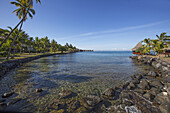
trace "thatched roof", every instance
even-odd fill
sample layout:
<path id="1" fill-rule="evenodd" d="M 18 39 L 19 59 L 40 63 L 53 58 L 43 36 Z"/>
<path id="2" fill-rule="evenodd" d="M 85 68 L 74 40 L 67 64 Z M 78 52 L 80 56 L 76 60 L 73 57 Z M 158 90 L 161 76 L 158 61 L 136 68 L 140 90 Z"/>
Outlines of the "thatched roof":
<path id="1" fill-rule="evenodd" d="M 135 47 L 130 50 L 134 51 L 142 46 L 142 43 L 140 41 Z"/>

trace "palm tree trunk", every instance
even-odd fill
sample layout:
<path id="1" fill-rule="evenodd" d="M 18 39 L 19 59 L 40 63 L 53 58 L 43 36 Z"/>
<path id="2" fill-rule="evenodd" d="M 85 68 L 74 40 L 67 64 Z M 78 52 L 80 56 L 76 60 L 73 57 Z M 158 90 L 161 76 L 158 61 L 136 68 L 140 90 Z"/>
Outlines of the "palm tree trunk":
<path id="1" fill-rule="evenodd" d="M 14 43 L 18 36 L 21 30 L 23 23 L 22 21 L 20 28 L 18 32 L 11 45 L 8 55 L 6 59 L 8 60 L 11 52 L 12 46 L 13 48 Z"/>
<path id="2" fill-rule="evenodd" d="M 23 23 L 24 19 L 26 16 L 26 14 L 23 19 L 18 23 L 14 29 L 12 29 L 12 30 L 5 39 L 1 42 L 0 47 L 2 46 L 5 41 L 6 43 L 6 41 L 16 28 L 22 23 Z"/>
<path id="3" fill-rule="evenodd" d="M 11 58 L 12 60 L 15 56 L 15 51 L 16 49 L 14 45 L 13 56 Z"/>

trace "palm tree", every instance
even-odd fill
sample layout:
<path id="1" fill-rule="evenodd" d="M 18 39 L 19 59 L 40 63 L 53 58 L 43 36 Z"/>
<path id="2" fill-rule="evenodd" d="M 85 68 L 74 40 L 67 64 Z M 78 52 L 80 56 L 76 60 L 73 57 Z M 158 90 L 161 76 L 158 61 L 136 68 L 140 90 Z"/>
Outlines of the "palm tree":
<path id="1" fill-rule="evenodd" d="M 146 53 L 149 53 L 150 55 L 151 46 L 151 42 L 150 38 L 146 39 L 146 38 L 142 41 L 145 43 L 144 47 L 144 51 L 142 52 Z"/>
<path id="2" fill-rule="evenodd" d="M 53 39 L 51 43 L 51 52 L 56 52 L 57 48 L 57 42 Z"/>
<path id="3" fill-rule="evenodd" d="M 158 40 L 156 38 L 155 40 L 151 40 L 151 44 L 154 55 L 155 55 L 156 52 L 158 48 Z"/>
<path id="4" fill-rule="evenodd" d="M 2 42 L 1 41 L 0 48 L 2 46 L 5 41 L 6 43 L 6 41 L 10 36 L 15 29 L 18 28 L 19 25 L 22 24 L 25 19 L 25 18 L 27 15 L 27 14 L 26 12 L 24 16 L 23 14 L 23 17 L 21 21 L 14 27 L 15 28 L 11 30 L 11 31 Z M 21 2 L 26 3 L 27 2 L 28 3 L 28 7 L 31 8 L 33 8 L 33 0 L 16 0 L 17 2 Z M 36 3 L 40 3 L 41 5 L 41 0 L 36 0 Z M 18 7 L 21 5 L 17 4 L 15 5 Z M 18 13 L 19 13 L 19 12 L 18 11 Z"/>
<path id="5" fill-rule="evenodd" d="M 17 14 L 15 15 L 19 17 L 20 20 L 22 17 L 23 20 L 20 26 L 19 31 L 14 39 L 12 43 L 8 54 L 7 59 L 7 61 L 9 57 L 11 52 L 11 48 L 13 47 L 14 43 L 18 36 L 21 31 L 22 26 L 24 21 L 26 21 L 27 17 L 27 15 L 28 13 L 30 17 L 33 18 L 32 14 L 35 15 L 35 13 L 34 9 L 30 8 L 30 6 L 27 0 L 15 0 L 18 2 L 11 2 L 9 3 L 16 5 L 14 6 L 20 7 L 12 12 Z"/>
<path id="6" fill-rule="evenodd" d="M 167 37 L 166 34 L 168 34 L 164 32 L 159 35 L 161 36 L 156 35 L 159 41 L 163 41 L 164 42 Z"/>

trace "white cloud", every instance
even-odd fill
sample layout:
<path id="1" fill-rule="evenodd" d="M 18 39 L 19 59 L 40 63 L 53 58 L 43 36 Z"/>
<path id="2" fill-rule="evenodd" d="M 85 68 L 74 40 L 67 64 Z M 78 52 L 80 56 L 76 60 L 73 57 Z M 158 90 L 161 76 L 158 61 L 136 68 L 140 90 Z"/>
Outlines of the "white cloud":
<path id="1" fill-rule="evenodd" d="M 108 30 L 96 32 L 92 32 L 81 34 L 76 35 L 72 36 L 64 37 L 60 39 L 63 39 L 74 38 L 85 37 L 97 35 L 109 34 L 110 33 L 125 32 L 126 31 L 138 29 L 151 27 L 157 25 L 167 22 L 169 22 L 170 20 L 165 20 L 167 21 L 163 21 L 149 24 L 142 25 L 136 26 L 128 27 L 117 29 Z"/>

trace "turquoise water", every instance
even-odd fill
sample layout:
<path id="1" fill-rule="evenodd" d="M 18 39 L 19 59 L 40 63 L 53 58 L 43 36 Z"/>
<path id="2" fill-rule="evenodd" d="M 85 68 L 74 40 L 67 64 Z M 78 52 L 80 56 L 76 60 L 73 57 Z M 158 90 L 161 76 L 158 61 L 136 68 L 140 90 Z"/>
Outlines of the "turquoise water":
<path id="1" fill-rule="evenodd" d="M 137 64 L 128 57 L 132 55 L 132 52 L 128 51 L 96 51 L 92 52 L 82 52 L 70 54 L 57 55 L 38 59 L 25 64 L 22 66 L 13 70 L 0 80 L 0 93 L 2 94 L 9 91 L 14 91 L 16 94 L 12 97 L 6 100 L 6 102 L 11 101 L 11 99 L 20 98 L 25 101 L 19 101 L 17 105 L 13 106 L 13 104 L 6 109 L 21 108 L 17 111 L 29 111 L 34 112 L 38 110 L 42 110 L 43 111 L 46 107 L 46 111 L 49 112 L 48 106 L 55 100 L 60 100 L 59 92 L 66 90 L 70 90 L 77 94 L 76 99 L 81 98 L 89 94 L 94 94 L 100 96 L 105 89 L 109 87 L 120 86 L 125 81 L 130 80 L 130 75 L 137 73 L 143 73 L 147 71 L 150 67 L 142 65 Z M 40 95 L 35 92 L 35 88 L 41 88 L 44 90 Z"/>

